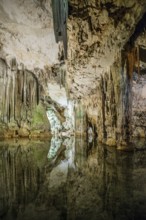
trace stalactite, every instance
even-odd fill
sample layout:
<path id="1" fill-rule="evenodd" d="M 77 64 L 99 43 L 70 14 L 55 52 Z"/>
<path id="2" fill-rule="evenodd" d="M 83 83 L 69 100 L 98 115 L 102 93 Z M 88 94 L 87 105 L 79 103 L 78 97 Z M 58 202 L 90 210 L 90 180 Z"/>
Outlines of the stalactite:
<path id="1" fill-rule="evenodd" d="M 13 91 L 12 104 L 12 110 L 13 118 L 15 118 L 15 111 L 16 97 L 16 73 L 18 72 L 14 71 L 13 72 L 13 77 L 12 75 L 13 79 Z"/>
<path id="2" fill-rule="evenodd" d="M 24 69 L 23 74 L 23 90 L 24 96 L 23 94 L 24 100 L 24 104 L 26 107 L 26 71 Z"/>
<path id="3" fill-rule="evenodd" d="M 130 80 L 131 78 L 132 80 L 134 69 L 135 71 L 136 67 L 137 65 L 137 70 L 139 77 L 140 75 L 140 61 L 139 50 L 139 46 L 135 47 L 132 47 L 134 48 L 128 50 L 127 52 L 126 50 L 127 56 L 127 74 Z"/>
<path id="4" fill-rule="evenodd" d="M 137 47 L 137 63 L 138 75 L 140 78 L 140 62 L 139 49 L 139 44 Z"/>
<path id="5" fill-rule="evenodd" d="M 5 98 L 6 102 L 5 100 L 6 104 L 5 107 L 6 117 L 5 121 L 8 122 L 9 114 L 9 104 L 10 100 L 9 102 L 10 98 L 10 94 L 9 91 L 10 85 L 10 81 L 11 79 L 8 73 L 8 68 L 7 70 L 7 78 L 6 89 L 6 93 L 4 94 L 6 94 Z"/>
<path id="6" fill-rule="evenodd" d="M 30 81 L 28 85 L 29 93 L 29 104 L 32 109 L 32 90 L 31 83 Z"/>
<path id="7" fill-rule="evenodd" d="M 40 91 L 39 85 L 37 81 L 36 86 L 36 88 L 37 92 L 36 90 L 37 94 L 37 104 L 36 102 L 37 106 L 39 103 Z"/>
<path id="8" fill-rule="evenodd" d="M 63 74 L 63 85 L 65 88 L 66 80 L 66 71 L 64 69 Z"/>
<path id="9" fill-rule="evenodd" d="M 106 138 L 107 136 L 106 128 L 105 123 L 106 118 L 105 115 L 105 102 L 106 98 L 104 88 L 104 80 L 102 76 L 101 81 L 101 94 L 102 108 L 102 119 L 103 133 L 103 138 Z"/>
<path id="10" fill-rule="evenodd" d="M 1 74 L 0 87 L 1 85 L 0 104 L 0 121 L 6 124 L 7 125 L 12 123 L 13 125 L 15 124 L 20 127 L 21 125 L 22 120 L 24 125 L 24 121 L 27 122 L 28 112 L 32 112 L 38 104 L 39 102 L 39 86 L 37 78 L 31 72 L 27 71 L 23 68 L 20 70 L 17 69 L 17 64 L 15 59 L 11 63 L 11 68 L 7 66 L 8 65 L 4 62 L 0 61 L 1 68 L 3 68 L 3 72 Z"/>
<path id="11" fill-rule="evenodd" d="M 62 68 L 59 72 L 59 80 L 60 90 L 62 86 Z"/>
<path id="12" fill-rule="evenodd" d="M 127 56 L 127 75 L 131 81 L 132 79 L 135 65 L 137 59 L 135 58 L 137 57 L 136 54 L 136 49 L 134 48 L 131 49 L 133 50 L 128 51 Z"/>
<path id="13" fill-rule="evenodd" d="M 34 100 L 35 96 L 34 98 L 35 94 L 35 89 L 32 84 L 34 82 L 31 82 L 31 99 L 32 109 L 34 105 L 33 102 L 34 104 Z"/>
<path id="14" fill-rule="evenodd" d="M 132 107 L 132 88 L 133 74 L 138 60 L 137 53 L 137 48 L 133 47 L 132 49 L 128 47 L 128 50 L 123 54 L 122 59 L 122 67 L 123 81 L 122 95 L 123 99 L 122 102 L 123 106 L 122 107 L 123 111 L 122 130 L 122 137 L 125 142 L 130 141 L 131 135 L 131 125 Z"/>

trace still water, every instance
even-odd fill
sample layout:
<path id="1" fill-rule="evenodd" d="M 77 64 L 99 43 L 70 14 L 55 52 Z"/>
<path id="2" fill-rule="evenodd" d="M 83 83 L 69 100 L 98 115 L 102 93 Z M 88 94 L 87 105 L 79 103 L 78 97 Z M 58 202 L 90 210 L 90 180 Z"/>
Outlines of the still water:
<path id="1" fill-rule="evenodd" d="M 84 140 L 71 138 L 62 140 L 53 138 L 52 139 L 43 141 L 39 140 L 33 141 L 25 140 L 0 142 L 0 219 L 5 220 L 87 220 L 146 220 L 146 150 L 136 150 L 129 152 L 119 151 L 114 148 L 104 146 L 100 144 L 93 143 L 87 144 Z"/>

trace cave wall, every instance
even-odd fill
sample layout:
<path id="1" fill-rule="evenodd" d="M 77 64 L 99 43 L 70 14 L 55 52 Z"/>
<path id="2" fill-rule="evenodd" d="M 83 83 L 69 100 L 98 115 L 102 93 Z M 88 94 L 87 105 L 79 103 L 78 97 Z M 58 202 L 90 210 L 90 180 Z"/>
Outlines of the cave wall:
<path id="1" fill-rule="evenodd" d="M 1 19 L 0 28 L 0 137 L 29 137 L 48 136 L 50 132 L 50 124 L 47 117 L 46 110 L 46 106 L 44 103 L 45 96 L 49 96 L 48 88 L 48 84 L 51 80 L 51 78 L 55 78 L 53 75 L 53 67 L 60 66 L 60 59 L 62 52 L 62 47 L 60 44 L 56 44 L 53 29 L 53 21 L 51 4 L 51 0 L 45 1 L 35 0 L 33 1 L 13 0 L 0 1 L 0 21 Z"/>
<path id="2" fill-rule="evenodd" d="M 82 106 L 79 108 L 84 110 L 84 120 L 81 120 L 80 125 L 84 127 L 83 130 L 87 133 L 90 127 L 92 130 L 94 136 L 98 136 L 98 140 L 105 143 L 109 145 L 115 145 L 120 144 L 125 145 L 127 141 L 131 141 L 129 140 L 132 131 L 131 126 L 131 116 L 132 109 L 131 105 L 132 97 L 132 81 L 128 74 L 127 68 L 128 64 L 127 59 L 127 55 L 125 54 L 123 59 L 123 54 L 119 54 L 116 61 L 114 62 L 109 71 L 102 75 L 97 82 L 97 89 L 96 94 L 88 96 L 81 102 Z M 79 129 L 79 124 L 76 128 Z"/>
<path id="3" fill-rule="evenodd" d="M 132 94 L 133 99 L 132 100 L 132 124 L 133 136 L 145 138 L 146 136 L 146 33 L 144 29 L 141 34 L 138 37 L 135 43 L 139 49 L 139 72 L 137 71 L 135 71 L 133 75 Z"/>
<path id="4" fill-rule="evenodd" d="M 120 144 L 124 145 L 132 139 L 130 138 L 137 136 L 135 132 L 135 124 L 133 127 L 133 103 L 133 92 L 132 94 L 134 71 L 139 72 L 138 67 L 136 63 L 139 59 L 137 54 L 137 45 L 133 46 L 136 39 L 135 32 L 136 27 L 145 12 L 146 4 L 144 1 L 139 2 L 135 1 L 124 2 L 122 1 L 91 1 L 81 2 L 77 0 L 74 1 L 69 1 L 68 37 L 68 50 L 67 77 L 68 87 L 70 94 L 70 98 L 78 100 L 79 104 L 81 102 L 86 114 L 87 126 L 85 130 L 87 131 L 90 126 L 94 129 L 99 140 L 110 145 L 115 145 Z"/>
<path id="5" fill-rule="evenodd" d="M 95 1 L 95 0 L 83 2 L 77 0 L 73 1 L 69 1 L 69 8 L 68 31 L 68 61 L 67 65 L 68 77 L 68 84 L 71 97 L 75 98 L 83 98 L 94 93 L 97 87 L 97 82 L 100 76 L 108 71 L 113 64 L 116 58 L 133 33 L 137 23 L 140 19 L 144 12 L 145 8 L 145 2 L 143 1 L 139 2 L 135 1 L 126 2 L 120 1 Z"/>
<path id="6" fill-rule="evenodd" d="M 127 2 L 125 1 L 104 0 L 99 1 L 95 0 L 89 1 L 69 0 L 69 14 L 67 26 L 68 42 L 68 48 L 67 61 L 64 60 L 63 51 L 63 45 L 60 43 L 56 44 L 53 29 L 53 18 L 52 14 L 51 1 L 32 1 L 31 3 L 13 0 L 13 8 L 10 7 L 10 0 L 0 2 L 0 17 L 2 22 L 0 28 L 0 84 L 1 88 L 0 99 L 0 116 L 1 136 L 13 137 L 16 136 L 37 136 L 50 130 L 50 125 L 47 119 L 46 112 L 48 107 L 54 109 L 58 117 L 65 132 L 71 130 L 72 133 L 87 135 L 89 130 L 92 129 L 93 133 L 101 141 L 110 145 L 123 144 L 130 140 L 132 136 L 141 136 L 145 137 L 145 76 L 141 74 L 141 78 L 137 81 L 134 77 L 139 75 L 139 68 L 141 73 L 145 68 L 144 48 L 145 42 L 145 37 L 141 34 L 140 40 L 135 44 L 136 39 L 134 31 L 146 10 L 146 2 L 142 0 L 138 2 L 135 0 Z M 140 45 L 144 45 L 140 49 L 139 58 L 135 56 Z M 140 68 L 136 60 L 141 60 Z M 68 113 L 65 113 L 65 109 L 68 109 Z M 68 103 L 72 103 L 70 108 Z M 62 123 L 66 123 L 64 127 Z M 62 92 L 63 88 L 65 95 Z"/>
<path id="7" fill-rule="evenodd" d="M 45 132 L 49 131 L 50 127 L 45 110 L 41 105 L 40 100 L 41 94 L 40 96 L 41 90 L 40 85 L 37 78 L 33 73 L 26 69 L 22 66 L 18 68 L 16 59 L 12 59 L 10 67 L 4 60 L 0 59 L 0 118 L 0 125 L 1 129 L 0 134 L 1 137 L 16 137 L 20 136 L 21 137 L 36 136 L 36 130 L 39 136 L 39 132 Z"/>
<path id="8" fill-rule="evenodd" d="M 135 80 L 134 78 L 133 83 L 132 90 L 133 94 L 132 111 L 132 122 L 133 132 L 133 136 L 146 138 L 146 76 L 144 75 L 139 76 L 135 74 Z"/>

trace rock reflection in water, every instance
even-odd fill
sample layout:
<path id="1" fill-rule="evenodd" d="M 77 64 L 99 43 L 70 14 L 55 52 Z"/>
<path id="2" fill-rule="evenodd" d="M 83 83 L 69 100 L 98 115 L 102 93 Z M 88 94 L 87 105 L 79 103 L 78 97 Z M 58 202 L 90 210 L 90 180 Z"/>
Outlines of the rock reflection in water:
<path id="1" fill-rule="evenodd" d="M 45 174 L 44 166 L 45 166 L 47 160 L 46 156 L 48 149 L 48 140 L 46 143 L 39 141 L 31 142 L 27 140 L 20 141 L 22 142 L 0 142 L 0 219 L 23 219 L 22 215 L 26 220 L 25 216 L 28 216 L 35 211 L 33 202 L 34 203 L 41 188 L 42 183 L 44 182 Z"/>
<path id="2" fill-rule="evenodd" d="M 10 219 L 33 220 L 43 219 L 56 220 L 78 220 L 82 219 L 115 220 L 142 220 L 146 219 L 146 151 L 128 152 L 122 152 L 118 151 L 113 148 L 108 148 L 102 145 L 91 143 L 87 146 L 86 141 L 80 139 L 69 138 L 62 140 L 57 140 L 55 145 L 55 139 L 51 141 L 31 141 L 16 143 L 0 142 L 0 219 L 6 220 Z"/>

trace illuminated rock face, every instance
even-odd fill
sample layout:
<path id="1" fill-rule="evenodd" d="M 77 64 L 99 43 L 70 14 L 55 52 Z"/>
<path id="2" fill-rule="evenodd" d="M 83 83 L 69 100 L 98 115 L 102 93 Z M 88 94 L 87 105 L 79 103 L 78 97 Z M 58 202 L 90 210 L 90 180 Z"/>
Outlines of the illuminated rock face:
<path id="1" fill-rule="evenodd" d="M 144 120 L 146 113 L 144 110 L 146 105 L 143 101 L 145 88 L 145 81 L 143 78 L 139 81 L 137 86 L 133 83 L 135 71 L 138 76 L 142 69 L 139 65 L 141 61 L 141 52 L 138 48 L 141 42 L 137 43 L 136 42 L 139 36 L 143 36 L 143 43 L 145 38 L 143 34 L 145 26 L 143 21 L 145 17 L 144 12 L 145 3 L 143 0 L 139 3 L 135 1 L 130 2 L 116 1 L 90 1 L 82 2 L 77 0 L 75 1 L 70 1 L 70 11 L 68 25 L 68 59 L 67 68 L 68 88 L 71 98 L 76 98 L 83 107 L 87 120 L 84 126 L 92 127 L 96 132 L 100 140 L 110 145 L 123 144 L 131 140 L 131 137 L 138 136 L 138 133 L 142 133 L 139 136 L 145 136 L 145 129 L 142 124 Z M 137 116 L 134 109 L 138 102 L 136 102 L 137 89 L 141 94 L 140 101 L 143 106 L 142 116 Z M 138 132 L 134 131 L 137 125 Z M 141 80 L 143 81 L 143 86 L 141 87 Z M 138 88 L 138 87 L 142 89 L 141 93 Z M 141 118 L 141 122 L 139 122 L 138 118 Z M 142 108 L 140 111 L 140 115 L 141 115 Z M 139 126 L 135 123 L 140 123 Z M 132 92 L 136 90 L 134 94 Z"/>
<path id="2" fill-rule="evenodd" d="M 71 81 L 70 88 L 71 93 L 78 98 L 93 94 L 93 93 L 97 87 L 97 81 L 101 75 L 103 75 L 108 71 L 115 61 L 117 57 L 132 34 L 136 25 L 138 21 L 141 17 L 144 12 L 144 7 L 145 3 L 143 0 L 139 3 L 132 1 L 129 3 L 121 1 L 95 1 L 95 0 L 83 2 L 77 0 L 73 1 L 70 1 L 70 14 L 68 24 L 69 28 L 68 35 L 68 57 L 69 61 L 68 66 L 69 77 Z"/>
<path id="3" fill-rule="evenodd" d="M 60 46 L 55 43 L 55 39 L 53 31 L 52 12 L 50 5 L 50 1 L 46 2 L 42 1 L 21 1 L 15 0 L 11 1 L 7 0 L 0 2 L 0 18 L 1 22 L 0 27 L 0 137 L 13 137 L 44 136 L 49 135 L 50 126 L 45 109 L 40 102 L 40 99 L 45 96 L 45 90 L 47 87 L 47 83 L 46 79 L 48 79 L 52 65 L 59 63 L 58 56 Z"/>
<path id="4" fill-rule="evenodd" d="M 85 135 L 91 130 L 93 135 L 98 135 L 99 140 L 109 145 L 125 144 L 133 137 L 138 136 L 145 137 L 145 111 L 146 107 L 145 100 L 145 88 L 146 82 L 145 75 L 145 52 L 146 38 L 143 32 L 145 25 L 144 23 L 146 2 L 142 0 L 138 2 L 135 0 L 127 2 L 119 0 L 117 1 L 97 1 L 93 0 L 89 1 L 69 0 L 68 37 L 68 58 L 65 62 L 64 60 L 62 43 L 56 43 L 54 34 L 51 1 L 39 0 L 29 1 L 7 0 L 0 2 L 0 60 L 1 77 L 0 80 L 1 89 L 0 96 L 0 102 L 1 136 L 37 136 L 43 133 L 50 132 L 51 128 L 47 118 L 47 114 L 48 108 L 54 111 L 61 125 L 62 133 L 67 134 L 75 133 Z M 143 75 L 137 80 L 139 73 Z"/>
<path id="5" fill-rule="evenodd" d="M 39 86 L 38 82 L 34 76 L 32 72 L 22 69 L 24 68 L 18 70 L 16 60 L 12 60 L 11 67 L 8 67 L 6 63 L 2 60 L 0 60 L 1 77 L 0 82 L 1 93 L 0 94 L 0 115 L 1 121 L 3 124 L 7 124 L 8 127 L 10 131 L 9 131 L 7 135 L 10 136 L 8 135 L 16 136 L 19 132 L 21 127 L 22 129 L 23 127 L 23 132 L 25 129 L 24 135 L 28 136 L 29 132 L 29 124 L 31 123 L 32 113 L 35 110 L 36 106 L 39 102 Z"/>

